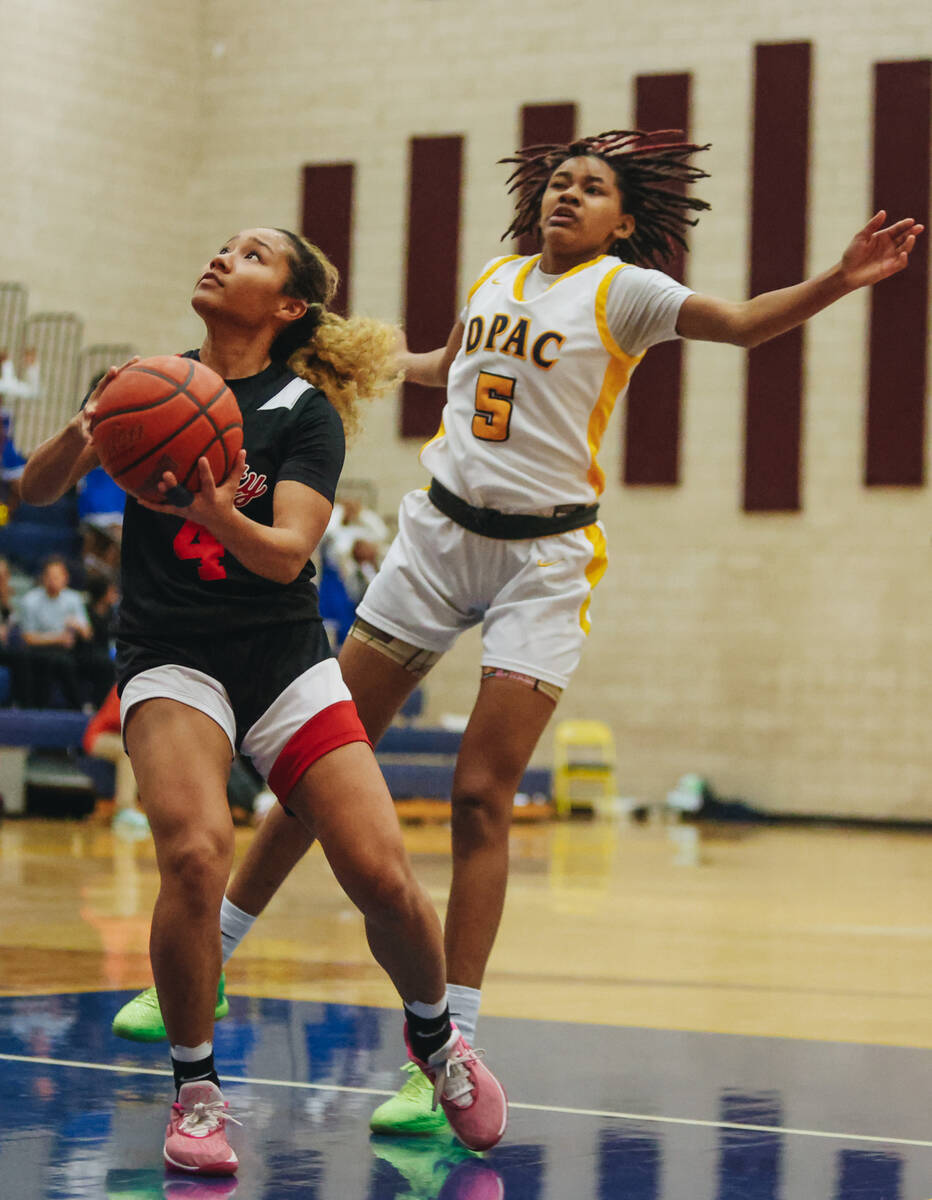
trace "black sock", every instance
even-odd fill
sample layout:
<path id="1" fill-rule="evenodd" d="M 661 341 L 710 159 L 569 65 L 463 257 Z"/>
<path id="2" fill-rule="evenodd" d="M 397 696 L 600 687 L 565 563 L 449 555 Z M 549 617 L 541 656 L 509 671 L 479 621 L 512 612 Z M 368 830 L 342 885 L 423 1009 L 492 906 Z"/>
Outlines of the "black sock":
<path id="1" fill-rule="evenodd" d="M 220 1088 L 220 1082 L 214 1067 L 214 1061 L 213 1052 L 203 1059 L 192 1062 L 180 1061 L 171 1057 L 177 1099 L 182 1083 L 208 1081 Z"/>
<path id="2" fill-rule="evenodd" d="M 412 1051 L 421 1062 L 427 1062 L 430 1056 L 442 1047 L 449 1040 L 451 1033 L 451 1020 L 448 1006 L 438 1018 L 427 1018 L 419 1016 L 405 1006 L 404 1010 L 407 1022 L 408 1035 Z"/>

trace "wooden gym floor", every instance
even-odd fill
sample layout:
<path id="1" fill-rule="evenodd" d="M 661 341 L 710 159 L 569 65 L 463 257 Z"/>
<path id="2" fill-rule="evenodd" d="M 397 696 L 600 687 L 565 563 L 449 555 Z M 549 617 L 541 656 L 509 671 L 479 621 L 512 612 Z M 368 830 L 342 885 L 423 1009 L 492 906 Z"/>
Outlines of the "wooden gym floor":
<path id="1" fill-rule="evenodd" d="M 479 1040 L 510 1093 L 512 1122 L 500 1147 L 478 1159 L 447 1139 L 374 1139 L 367 1134 L 367 1112 L 402 1079 L 400 1021 L 393 991 L 369 956 L 359 918 L 335 885 L 319 852 L 308 855 L 245 941 L 226 971 L 232 1014 L 217 1026 L 216 1056 L 240 1128 L 232 1131 L 243 1162 L 236 1183 L 167 1179 L 160 1166 L 160 1148 L 168 1095 L 166 1047 L 126 1043 L 110 1033 L 111 1014 L 149 980 L 145 941 L 157 882 L 151 840 L 122 841 L 102 822 L 22 820 L 0 824 L 0 1070 L 0 1195 L 25 1200 L 237 1195 L 240 1200 L 502 1200 L 928 1200 L 932 1195 L 932 918 L 929 835 L 823 828 L 629 826 L 605 821 L 535 822 L 515 826 L 507 910 L 486 981 Z M 448 829 L 429 823 L 405 828 L 416 870 L 441 909 L 449 880 Z M 252 833 L 241 829 L 236 838 L 241 854 Z"/>

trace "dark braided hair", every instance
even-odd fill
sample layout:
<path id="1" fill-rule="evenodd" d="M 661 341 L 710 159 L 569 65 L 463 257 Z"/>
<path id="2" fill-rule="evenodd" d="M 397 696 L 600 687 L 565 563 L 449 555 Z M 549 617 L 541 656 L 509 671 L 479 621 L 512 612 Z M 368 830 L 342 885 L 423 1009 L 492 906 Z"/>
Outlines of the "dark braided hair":
<path id="1" fill-rule="evenodd" d="M 525 148 L 499 162 L 518 165 L 509 177 L 509 193 L 517 192 L 515 217 L 502 239 L 539 232 L 540 208 L 550 177 L 559 165 L 572 157 L 597 157 L 613 169 L 623 199 L 624 211 L 633 217 L 637 226 L 630 237 L 614 241 L 607 253 L 646 265 L 661 266 L 676 253 L 676 245 L 686 248 L 684 228 L 698 224 L 686 214 L 710 209 L 708 202 L 686 194 L 682 187 L 709 175 L 686 161 L 692 154 L 710 147 L 677 140 L 684 135 L 677 129 L 650 132 L 615 130 L 561 145 L 539 145 Z"/>

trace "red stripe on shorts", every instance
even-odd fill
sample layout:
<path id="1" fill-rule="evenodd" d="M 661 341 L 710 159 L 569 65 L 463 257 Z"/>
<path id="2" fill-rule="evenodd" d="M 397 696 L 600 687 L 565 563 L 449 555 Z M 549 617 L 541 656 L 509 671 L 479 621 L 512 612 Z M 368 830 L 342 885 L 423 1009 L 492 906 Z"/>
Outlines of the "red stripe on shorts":
<path id="1" fill-rule="evenodd" d="M 360 741 L 370 743 L 352 700 L 338 701 L 322 710 L 310 719 L 292 736 L 281 750 L 269 775 L 268 786 L 281 802 L 285 802 L 305 771 L 317 760 L 340 746 Z"/>

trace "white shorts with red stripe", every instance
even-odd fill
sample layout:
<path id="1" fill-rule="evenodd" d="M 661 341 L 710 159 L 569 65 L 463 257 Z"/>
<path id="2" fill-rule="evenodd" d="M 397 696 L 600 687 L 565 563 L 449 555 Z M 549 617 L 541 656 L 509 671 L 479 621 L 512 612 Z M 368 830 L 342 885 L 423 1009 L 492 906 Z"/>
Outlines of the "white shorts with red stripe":
<path id="1" fill-rule="evenodd" d="M 336 660 L 330 657 L 310 667 L 291 681 L 242 735 L 238 748 L 248 756 L 280 801 L 284 802 L 308 767 L 331 750 L 348 743 L 368 740 Z M 224 730 L 230 740 L 231 754 L 237 750 L 237 721 L 229 695 L 224 685 L 210 675 L 188 666 L 168 664 L 145 669 L 131 677 L 121 695 L 121 719 L 124 725 L 130 709 L 147 698 L 170 698 L 207 714 Z"/>

